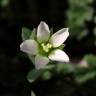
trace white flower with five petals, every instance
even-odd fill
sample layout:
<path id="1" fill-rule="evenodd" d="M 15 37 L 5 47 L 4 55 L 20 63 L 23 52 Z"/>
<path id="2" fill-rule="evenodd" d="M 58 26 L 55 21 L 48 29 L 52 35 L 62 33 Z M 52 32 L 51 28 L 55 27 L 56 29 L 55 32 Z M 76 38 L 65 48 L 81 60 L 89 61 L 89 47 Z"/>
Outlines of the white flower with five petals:
<path id="1" fill-rule="evenodd" d="M 35 68 L 38 69 L 44 68 L 46 64 L 48 64 L 50 60 L 54 61 L 63 62 L 69 62 L 69 58 L 67 54 L 59 48 L 65 41 L 69 35 L 68 28 L 64 28 L 58 31 L 51 36 L 50 35 L 50 31 L 48 25 L 44 22 L 42 20 L 37 29 L 36 40 L 29 39 L 24 41 L 25 42 L 21 43 L 20 48 L 20 50 L 35 57 Z"/>

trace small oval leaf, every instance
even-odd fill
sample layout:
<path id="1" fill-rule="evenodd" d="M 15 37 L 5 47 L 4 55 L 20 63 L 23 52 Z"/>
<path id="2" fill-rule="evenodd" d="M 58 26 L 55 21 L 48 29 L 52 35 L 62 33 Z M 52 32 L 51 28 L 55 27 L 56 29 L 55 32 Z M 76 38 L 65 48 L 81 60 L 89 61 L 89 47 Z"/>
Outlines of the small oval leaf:
<path id="1" fill-rule="evenodd" d="M 36 70 L 34 69 L 30 71 L 27 76 L 28 81 L 31 83 L 33 82 L 41 76 L 44 71 L 45 70 Z"/>
<path id="2" fill-rule="evenodd" d="M 29 39 L 32 32 L 32 31 L 27 28 L 23 27 L 22 30 L 22 39 L 23 41 Z"/>

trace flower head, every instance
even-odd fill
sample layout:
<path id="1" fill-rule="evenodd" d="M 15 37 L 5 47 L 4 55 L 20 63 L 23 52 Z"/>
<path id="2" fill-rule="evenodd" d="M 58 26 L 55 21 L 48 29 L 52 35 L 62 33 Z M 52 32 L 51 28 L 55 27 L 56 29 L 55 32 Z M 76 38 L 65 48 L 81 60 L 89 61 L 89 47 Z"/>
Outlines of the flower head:
<path id="1" fill-rule="evenodd" d="M 35 65 L 36 69 L 40 69 L 45 67 L 45 65 L 49 63 L 50 60 L 54 61 L 65 62 L 69 62 L 69 58 L 67 54 L 59 48 L 62 44 L 63 46 L 63 44 L 69 35 L 68 28 L 64 28 L 58 31 L 51 36 L 50 35 L 50 31 L 48 25 L 44 22 L 40 21 L 42 22 L 40 23 L 37 29 L 36 38 L 37 39 L 31 39 L 25 40 L 22 44 L 21 42 L 20 49 L 20 50 L 28 54 L 30 54 L 35 57 Z"/>

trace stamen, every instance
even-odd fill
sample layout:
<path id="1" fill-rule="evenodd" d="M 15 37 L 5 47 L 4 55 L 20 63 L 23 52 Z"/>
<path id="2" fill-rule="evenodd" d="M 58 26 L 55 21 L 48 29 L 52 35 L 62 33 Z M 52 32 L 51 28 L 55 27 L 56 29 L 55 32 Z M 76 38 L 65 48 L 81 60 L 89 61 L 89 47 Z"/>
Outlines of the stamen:
<path id="1" fill-rule="evenodd" d="M 49 49 L 52 48 L 52 45 L 49 43 L 45 45 L 43 42 L 41 45 L 42 47 L 45 52 L 49 52 Z"/>

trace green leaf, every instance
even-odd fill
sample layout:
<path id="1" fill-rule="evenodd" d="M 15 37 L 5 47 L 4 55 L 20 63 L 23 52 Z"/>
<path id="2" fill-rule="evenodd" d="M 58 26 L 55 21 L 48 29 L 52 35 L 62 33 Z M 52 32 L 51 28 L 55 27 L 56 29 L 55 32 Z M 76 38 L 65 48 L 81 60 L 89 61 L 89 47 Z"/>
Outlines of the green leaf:
<path id="1" fill-rule="evenodd" d="M 78 75 L 76 77 L 76 81 L 79 83 L 83 83 L 89 80 L 89 79 L 93 79 L 96 75 L 96 71 L 92 71 L 90 72 L 86 72 L 86 74 Z"/>
<path id="2" fill-rule="evenodd" d="M 65 46 L 65 44 L 63 44 L 58 47 L 58 48 L 62 50 Z"/>
<path id="3" fill-rule="evenodd" d="M 62 63 L 58 63 L 56 67 L 56 70 L 58 73 L 63 72 L 64 74 L 68 74 L 75 71 L 75 69 L 74 65 L 70 64 L 71 63 L 66 64 Z"/>
<path id="4" fill-rule="evenodd" d="M 36 70 L 34 69 L 30 71 L 27 76 L 28 81 L 31 83 L 33 82 L 41 76 L 45 70 Z"/>
<path id="5" fill-rule="evenodd" d="M 35 63 L 35 57 L 31 55 L 28 54 L 28 56 L 30 60 L 34 65 Z"/>
<path id="6" fill-rule="evenodd" d="M 84 30 L 81 32 L 80 33 L 77 37 L 78 40 L 80 40 L 86 36 L 87 36 L 88 32 L 87 30 Z"/>
<path id="7" fill-rule="evenodd" d="M 53 35 L 53 26 L 50 30 L 50 35 Z"/>
<path id="8" fill-rule="evenodd" d="M 34 28 L 30 36 L 30 39 L 36 39 L 36 29 Z"/>
<path id="9" fill-rule="evenodd" d="M 24 27 L 22 29 L 22 39 L 23 41 L 29 39 L 32 32 L 32 31 Z"/>
<path id="10" fill-rule="evenodd" d="M 45 71 L 42 76 L 43 81 L 44 80 L 48 80 L 52 77 L 52 73 L 49 71 Z"/>
<path id="11" fill-rule="evenodd" d="M 77 40 L 79 37 L 79 40 L 86 36 L 88 32 L 84 32 L 85 29 L 86 31 L 86 23 L 85 25 L 86 21 L 88 21 L 92 20 L 93 16 L 93 11 L 94 11 L 92 7 L 93 6 L 88 6 L 95 0 L 69 0 L 69 8 L 66 13 L 67 17 L 68 17 L 67 22 L 66 22 L 70 29 L 71 29 L 70 32 L 70 36 L 74 38 L 74 36 Z"/>
<path id="12" fill-rule="evenodd" d="M 9 5 L 10 1 L 11 0 L 0 0 L 0 6 L 3 7 L 7 7 Z"/>
<path id="13" fill-rule="evenodd" d="M 94 67 L 92 68 L 96 68 L 96 56 L 91 54 L 89 54 L 85 56 L 84 59 L 87 60 L 88 64 L 90 67 L 90 68 Z"/>

